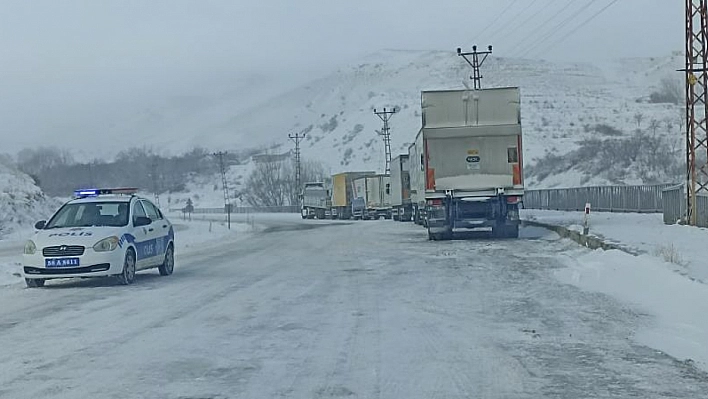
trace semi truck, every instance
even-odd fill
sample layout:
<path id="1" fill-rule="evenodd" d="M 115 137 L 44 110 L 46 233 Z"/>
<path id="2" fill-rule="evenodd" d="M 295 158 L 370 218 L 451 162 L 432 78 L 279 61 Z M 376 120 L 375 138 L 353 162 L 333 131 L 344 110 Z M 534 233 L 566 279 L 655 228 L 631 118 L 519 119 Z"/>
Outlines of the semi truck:
<path id="1" fill-rule="evenodd" d="M 391 219 L 392 215 L 391 210 L 391 182 L 390 175 L 380 174 L 362 177 L 354 180 L 354 191 L 353 195 L 356 200 L 353 209 L 353 214 L 356 219 L 360 218 L 364 220 L 371 219 L 378 219 L 382 217 L 386 219 Z"/>
<path id="2" fill-rule="evenodd" d="M 409 161 L 409 154 L 402 154 L 393 159 L 391 166 L 391 196 L 392 216 L 393 220 L 400 221 L 410 221 L 412 218 L 412 210 L 410 186 Z"/>
<path id="3" fill-rule="evenodd" d="M 522 202 L 524 193 L 522 149 L 522 134 L 520 114 L 520 90 L 515 87 L 476 90 L 423 91 L 421 95 L 422 117 L 422 127 L 418 133 L 414 144 L 409 148 L 411 183 L 414 211 L 419 222 L 425 223 L 430 240 L 450 239 L 456 231 L 480 229 L 490 229 L 494 237 L 518 237 L 519 227 L 519 207 Z"/>
<path id="4" fill-rule="evenodd" d="M 352 209 L 354 197 L 353 192 L 354 188 L 353 184 L 354 180 L 361 177 L 376 174 L 372 171 L 365 171 L 361 172 L 347 172 L 336 174 L 332 176 L 331 209 L 331 217 L 334 219 L 352 219 Z"/>
<path id="5" fill-rule="evenodd" d="M 324 183 L 320 182 L 307 182 L 304 186 L 301 196 L 301 215 L 303 219 L 311 219 L 315 218 L 320 219 L 324 219 L 328 216 L 331 207 L 329 191 L 326 188 Z"/>

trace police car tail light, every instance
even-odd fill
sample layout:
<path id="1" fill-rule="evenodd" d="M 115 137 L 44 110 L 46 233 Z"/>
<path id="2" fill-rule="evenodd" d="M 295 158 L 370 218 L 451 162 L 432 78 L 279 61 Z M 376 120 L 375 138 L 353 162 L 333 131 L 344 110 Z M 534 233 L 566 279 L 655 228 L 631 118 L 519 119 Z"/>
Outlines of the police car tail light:
<path id="1" fill-rule="evenodd" d="M 28 240 L 25 244 L 24 249 L 24 254 L 31 255 L 35 254 L 37 248 L 35 244 L 32 240 Z"/>
<path id="2" fill-rule="evenodd" d="M 117 248 L 119 240 L 116 236 L 112 236 L 99 241 L 93 247 L 94 251 L 99 252 L 107 252 L 115 250 Z"/>

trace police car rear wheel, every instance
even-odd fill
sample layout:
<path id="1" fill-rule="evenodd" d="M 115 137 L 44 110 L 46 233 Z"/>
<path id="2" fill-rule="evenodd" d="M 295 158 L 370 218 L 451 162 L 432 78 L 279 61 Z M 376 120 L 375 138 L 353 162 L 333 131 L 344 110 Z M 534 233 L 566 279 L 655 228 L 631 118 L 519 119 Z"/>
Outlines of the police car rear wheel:
<path id="1" fill-rule="evenodd" d="M 43 287 L 45 283 L 45 279 L 32 279 L 26 278 L 25 281 L 28 288 L 36 288 Z"/>
<path id="2" fill-rule="evenodd" d="M 122 273 L 117 276 L 120 284 L 125 285 L 129 285 L 133 283 L 135 279 L 136 265 L 135 258 L 135 254 L 132 249 L 127 251 Z"/>
<path id="3" fill-rule="evenodd" d="M 159 273 L 163 276 L 167 276 L 172 274 L 174 269 L 174 250 L 171 244 L 166 251 L 165 258 L 163 264 L 158 267 Z"/>

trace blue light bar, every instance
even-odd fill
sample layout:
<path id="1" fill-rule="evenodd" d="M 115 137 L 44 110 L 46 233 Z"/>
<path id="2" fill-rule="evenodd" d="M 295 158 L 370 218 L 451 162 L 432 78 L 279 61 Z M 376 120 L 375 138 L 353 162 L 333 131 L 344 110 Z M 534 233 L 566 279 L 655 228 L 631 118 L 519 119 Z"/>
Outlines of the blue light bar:
<path id="1" fill-rule="evenodd" d="M 138 189 L 136 188 L 109 188 L 105 189 L 80 189 L 74 191 L 74 197 L 79 198 L 96 197 L 100 195 L 112 195 L 110 194 L 119 195 L 132 195 L 137 193 Z"/>
<path id="2" fill-rule="evenodd" d="M 75 190 L 74 192 L 74 196 L 78 198 L 93 197 L 98 196 L 99 194 L 99 190 L 95 189 L 83 189 L 79 190 Z"/>

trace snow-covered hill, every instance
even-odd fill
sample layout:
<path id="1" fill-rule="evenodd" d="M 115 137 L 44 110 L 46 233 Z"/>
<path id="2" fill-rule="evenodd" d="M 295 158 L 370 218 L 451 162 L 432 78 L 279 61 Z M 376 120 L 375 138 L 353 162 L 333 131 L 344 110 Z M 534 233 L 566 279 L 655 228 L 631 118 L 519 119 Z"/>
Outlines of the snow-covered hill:
<path id="1" fill-rule="evenodd" d="M 14 232 L 22 233 L 30 229 L 37 220 L 49 218 L 60 204 L 58 200 L 46 197 L 35 183 L 31 177 L 17 170 L 10 160 L 5 157 L 0 157 L 0 239 Z"/>
<path id="2" fill-rule="evenodd" d="M 305 131 L 307 136 L 303 143 L 302 154 L 305 159 L 322 162 L 331 173 L 355 170 L 382 170 L 384 166 L 383 142 L 376 132 L 382 123 L 373 113 L 374 108 L 396 108 L 400 110 L 390 121 L 394 155 L 406 152 L 420 126 L 420 90 L 464 88 L 464 82 L 469 82 L 470 68 L 454 51 L 380 51 L 324 77 L 314 76 L 312 82 L 293 89 L 273 89 L 274 82 L 263 81 L 264 92 L 252 97 L 224 86 L 227 95 L 196 87 L 188 98 L 178 98 L 141 111 L 140 115 L 113 121 L 110 132 L 134 132 L 142 137 L 141 145 L 152 146 L 162 152 L 184 152 L 198 146 L 211 150 L 256 148 L 266 146 L 274 153 L 284 153 L 293 148 L 287 133 Z M 617 183 L 640 183 L 648 179 L 663 179 L 666 173 L 637 171 L 640 166 L 631 162 L 608 172 L 601 165 L 608 160 L 600 156 L 594 158 L 584 150 L 596 148 L 580 145 L 588 139 L 633 138 L 638 127 L 647 132 L 652 121 L 656 121 L 651 134 L 667 138 L 668 145 L 682 149 L 681 108 L 674 105 L 649 103 L 648 96 L 657 90 L 662 79 L 681 76 L 675 71 L 683 62 L 682 54 L 677 53 L 657 58 L 626 59 L 596 63 L 559 63 L 536 60 L 489 57 L 483 67 L 483 87 L 520 86 L 522 94 L 522 115 L 525 138 L 524 157 L 529 185 L 533 187 Z M 190 183 L 193 189 L 205 190 L 221 182 L 217 177 L 197 178 Z M 234 177 L 233 186 L 239 186 L 248 176 L 249 168 L 239 168 L 235 173 L 243 175 L 240 182 Z M 539 168 L 532 168 L 549 154 L 565 159 L 542 162 Z M 253 81 L 244 87 L 257 87 L 259 82 Z M 582 159 L 575 160 L 577 151 L 582 152 Z M 249 98 L 250 106 L 244 106 L 244 97 Z M 612 143 L 604 143 L 602 148 L 612 147 Z"/>
<path id="3" fill-rule="evenodd" d="M 396 107 L 401 111 L 391 119 L 393 155 L 406 152 L 420 125 L 420 90 L 462 88 L 470 73 L 469 67 L 452 52 L 418 51 L 384 51 L 370 56 L 356 65 L 343 69 L 223 120 L 213 119 L 206 131 L 188 144 L 214 147 L 225 146 L 249 146 L 283 144 L 282 152 L 291 146 L 286 133 L 304 130 L 307 134 L 303 149 L 303 157 L 321 161 L 330 167 L 332 172 L 363 169 L 384 169 L 383 143 L 376 133 L 382 123 L 373 113 L 373 108 Z M 658 133 L 680 137 L 680 110 L 675 106 L 664 104 L 650 104 L 645 100 L 657 87 L 663 78 L 676 76 L 675 68 L 682 60 L 679 54 L 660 58 L 619 60 L 595 65 L 585 64 L 561 64 L 535 60 L 507 59 L 490 57 L 483 67 L 484 87 L 505 86 L 520 86 L 522 91 L 522 115 L 525 134 L 525 162 L 529 166 L 548 153 L 563 155 L 577 149 L 581 140 L 599 137 L 593 126 L 606 124 L 628 135 L 639 127 L 646 128 L 652 119 L 662 123 Z M 572 185 L 607 182 L 605 178 L 582 179 L 583 170 L 570 170 L 565 173 L 559 171 L 540 181 L 531 179 L 534 185 Z M 639 126 L 634 116 L 639 113 L 644 116 Z"/>

